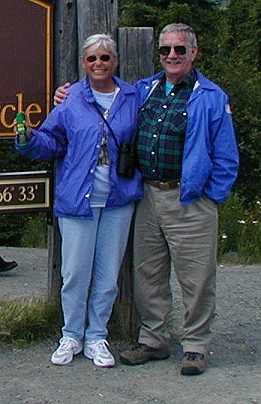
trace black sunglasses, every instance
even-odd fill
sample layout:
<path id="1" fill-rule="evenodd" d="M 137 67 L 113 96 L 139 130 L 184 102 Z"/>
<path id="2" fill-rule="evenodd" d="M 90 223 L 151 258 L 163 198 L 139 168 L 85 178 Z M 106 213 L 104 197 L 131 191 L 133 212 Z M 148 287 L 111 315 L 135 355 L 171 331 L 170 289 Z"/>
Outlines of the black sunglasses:
<path id="1" fill-rule="evenodd" d="M 104 62 L 107 62 L 111 60 L 111 56 L 108 54 L 103 54 L 99 56 L 93 55 L 89 55 L 91 56 L 86 57 L 86 60 L 91 63 L 95 62 L 98 59 Z"/>
<path id="2" fill-rule="evenodd" d="M 160 46 L 158 50 L 160 55 L 164 56 L 168 56 L 170 54 L 172 47 L 173 47 L 176 54 L 177 55 L 185 55 L 187 50 L 185 46 L 179 45 L 174 45 L 176 46 Z"/>

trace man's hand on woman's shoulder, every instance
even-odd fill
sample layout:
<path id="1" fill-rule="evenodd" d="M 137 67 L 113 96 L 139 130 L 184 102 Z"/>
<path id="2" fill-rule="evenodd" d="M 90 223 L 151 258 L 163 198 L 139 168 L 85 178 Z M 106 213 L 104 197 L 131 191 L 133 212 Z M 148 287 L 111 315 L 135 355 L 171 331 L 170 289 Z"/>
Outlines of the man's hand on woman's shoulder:
<path id="1" fill-rule="evenodd" d="M 71 83 L 69 82 L 67 82 L 61 86 L 58 87 L 55 92 L 54 97 L 54 104 L 55 106 L 61 104 L 66 98 L 69 94 L 69 89 L 71 85 Z"/>

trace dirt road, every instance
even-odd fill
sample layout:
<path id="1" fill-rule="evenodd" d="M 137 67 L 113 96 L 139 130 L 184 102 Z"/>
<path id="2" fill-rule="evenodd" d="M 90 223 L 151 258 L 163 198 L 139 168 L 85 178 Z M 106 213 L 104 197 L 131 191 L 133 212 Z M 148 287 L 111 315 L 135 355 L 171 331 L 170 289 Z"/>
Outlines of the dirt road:
<path id="1" fill-rule="evenodd" d="M 56 345 L 56 341 L 45 341 L 39 344 L 22 349 L 11 349 L 1 345 L 0 356 L 1 371 L 0 376 L 0 404 L 101 404 L 222 404 L 261 404 L 261 266 L 238 266 L 234 267 L 219 267 L 217 281 L 217 315 L 213 325 L 213 341 L 211 345 L 210 367 L 204 375 L 193 377 L 180 376 L 180 361 L 181 354 L 179 346 L 173 342 L 173 354 L 168 360 L 150 363 L 136 367 L 128 367 L 118 363 L 115 368 L 103 370 L 95 368 L 92 363 L 80 355 L 70 365 L 63 367 L 55 367 L 49 363 L 50 355 Z M 182 309 L 179 289 L 175 288 L 175 297 L 173 317 L 174 332 L 179 334 Z M 115 351 L 124 344 L 113 344 Z"/>

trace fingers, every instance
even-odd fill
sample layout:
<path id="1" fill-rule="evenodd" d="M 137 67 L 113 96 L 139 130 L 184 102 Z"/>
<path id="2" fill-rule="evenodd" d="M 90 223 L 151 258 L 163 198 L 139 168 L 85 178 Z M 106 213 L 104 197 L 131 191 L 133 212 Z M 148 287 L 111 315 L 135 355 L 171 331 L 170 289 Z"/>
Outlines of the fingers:
<path id="1" fill-rule="evenodd" d="M 63 86 L 59 86 L 56 90 L 54 96 L 54 105 L 57 105 L 63 102 L 69 94 L 69 89 L 71 85 L 70 82 L 66 82 Z"/>
<path id="2" fill-rule="evenodd" d="M 63 88 L 68 89 L 71 85 L 71 83 L 69 82 L 67 82 L 64 84 L 65 85 L 60 87 L 65 87 Z"/>
<path id="3" fill-rule="evenodd" d="M 57 89 L 54 96 L 54 104 L 55 106 L 60 104 L 64 101 L 63 100 L 68 96 L 63 94 L 61 95 L 58 91 L 58 89 Z"/>

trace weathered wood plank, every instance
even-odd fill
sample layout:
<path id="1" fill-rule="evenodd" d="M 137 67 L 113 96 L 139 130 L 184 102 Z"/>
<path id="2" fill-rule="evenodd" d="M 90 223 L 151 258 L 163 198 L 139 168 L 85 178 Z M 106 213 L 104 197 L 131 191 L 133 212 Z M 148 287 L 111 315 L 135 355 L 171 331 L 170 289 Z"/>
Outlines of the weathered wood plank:
<path id="1" fill-rule="evenodd" d="M 149 27 L 124 27 L 119 29 L 119 52 L 120 58 L 119 62 L 120 68 L 120 77 L 132 83 L 141 78 L 152 75 L 154 71 L 153 60 L 153 28 Z"/>
<path id="2" fill-rule="evenodd" d="M 57 220 L 53 220 L 53 224 L 48 226 L 48 301 L 59 301 L 60 297 L 61 279 L 60 269 L 61 267 L 61 257 L 60 250 L 61 242 L 59 233 L 58 228 Z"/>
<path id="3" fill-rule="evenodd" d="M 132 83 L 141 78 L 153 74 L 154 69 L 153 62 L 153 28 L 140 28 L 119 28 L 119 47 L 120 77 Z M 119 292 L 117 300 L 114 306 L 111 333 L 114 335 L 120 332 L 122 337 L 135 338 L 137 330 L 137 322 L 134 302 L 133 285 L 133 241 L 134 221 L 132 225 L 127 249 L 119 278 Z"/>
<path id="4" fill-rule="evenodd" d="M 66 81 L 72 82 L 78 79 L 78 45 L 77 22 L 77 4 L 76 0 L 72 1 L 64 0 L 57 0 L 55 3 L 55 19 L 54 38 L 55 46 L 54 65 L 55 69 L 54 76 L 54 86 L 56 87 Z"/>
<path id="5" fill-rule="evenodd" d="M 133 339 L 136 338 L 137 330 L 137 322 L 135 306 L 134 301 L 133 278 L 133 245 L 134 223 L 134 219 L 132 222 L 128 244 L 122 265 L 118 282 L 119 292 L 113 309 L 113 313 L 110 324 L 110 332 L 112 336 L 117 336 L 128 339 L 131 338 Z"/>
<path id="6" fill-rule="evenodd" d="M 66 81 L 72 82 L 78 79 L 78 55 L 77 32 L 77 10 L 76 1 L 58 0 L 55 3 L 54 39 L 54 88 L 62 84 Z M 60 237 L 57 224 L 57 220 L 53 218 L 52 222 L 48 227 L 48 300 L 59 300 L 61 283 L 60 269 L 61 265 L 60 251 L 61 243 Z"/>

